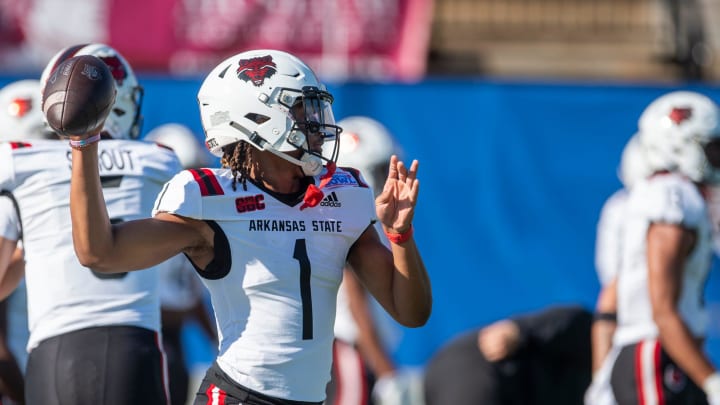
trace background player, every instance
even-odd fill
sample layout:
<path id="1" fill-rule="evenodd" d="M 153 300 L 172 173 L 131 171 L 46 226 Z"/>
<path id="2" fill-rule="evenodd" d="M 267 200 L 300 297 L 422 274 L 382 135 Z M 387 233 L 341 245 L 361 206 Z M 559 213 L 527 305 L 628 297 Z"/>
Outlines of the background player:
<path id="1" fill-rule="evenodd" d="M 325 404 L 398 404 L 407 403 L 422 398 L 421 378 L 413 379 L 410 373 L 399 373 L 389 353 L 398 337 L 399 330 L 389 322 L 385 313 L 378 310 L 379 306 L 353 274 L 352 269 L 346 268 L 339 291 L 334 332 L 336 339 L 334 344 L 332 378 L 328 386 L 328 397 Z M 381 191 L 388 172 L 388 164 L 392 155 L 401 155 L 401 149 L 385 126 L 370 117 L 352 116 L 337 122 L 344 129 L 340 136 L 338 166 L 359 169 L 377 198 Z M 330 194 L 321 204 L 335 204 Z M 378 233 L 383 229 L 377 224 Z M 331 146 L 325 146 L 328 153 Z M 385 238 L 383 243 L 390 244 Z"/>
<path id="2" fill-rule="evenodd" d="M 705 199 L 708 187 L 720 181 L 720 111 L 715 103 L 707 97 L 696 92 L 678 91 L 666 94 L 651 102 L 643 112 L 639 121 L 639 139 L 646 153 L 648 167 L 654 174 L 632 186 L 627 204 L 621 266 L 617 276 L 618 323 L 612 342 L 619 351 L 612 370 L 611 381 L 614 395 L 619 405 L 656 403 L 679 404 L 720 404 L 720 375 L 702 350 L 708 324 L 703 294 L 712 258 L 712 231 Z"/>
<path id="3" fill-rule="evenodd" d="M 617 305 L 616 276 L 622 262 L 622 237 L 624 232 L 626 204 L 632 186 L 650 174 L 644 153 L 636 133 L 625 144 L 618 169 L 618 175 L 623 187 L 616 191 L 607 199 L 602 208 L 597 227 L 595 257 L 596 270 L 601 287 L 597 299 L 592 330 L 593 379 L 585 398 L 585 405 L 614 405 L 615 401 L 610 384 L 610 372 L 618 350 L 612 350 L 612 337 L 616 329 Z"/>
<path id="4" fill-rule="evenodd" d="M 0 144 L 0 188 L 7 190 L 17 202 L 20 214 L 5 211 L 6 218 L 18 224 L 22 223 L 30 330 L 25 396 L 27 404 L 159 404 L 167 402 L 164 362 L 158 340 L 160 313 L 157 287 L 158 275 L 154 270 L 138 273 L 119 273 L 108 276 L 80 264 L 73 249 L 69 208 L 71 152 L 65 140 L 34 140 L 21 142 Z M 115 102 L 102 130 L 103 140 L 100 145 L 102 178 L 108 211 L 116 223 L 148 216 L 155 197 L 164 182 L 181 168 L 175 153 L 156 145 L 131 140 L 140 133 L 142 90 L 126 60 L 114 49 L 102 44 L 88 44 L 66 48 L 57 53 L 48 64 L 40 81 L 46 82 L 57 65 L 74 55 L 93 55 L 103 60 L 111 70 L 117 90 Z M 17 233 L 6 240 L 13 249 L 20 237 Z"/>
<path id="5" fill-rule="evenodd" d="M 25 282 L 22 278 L 17 287 L 0 305 L 0 323 L 2 342 L 0 349 L 2 353 L 2 378 L 5 389 L 1 389 L 10 399 L 3 399 L 3 404 L 7 405 L 11 399 L 17 403 L 24 403 L 24 372 L 27 360 L 27 352 L 26 348 L 29 336 L 27 310 L 27 302 Z M 23 141 L 31 139 L 52 139 L 54 136 L 45 123 L 41 107 L 41 88 L 39 80 L 26 79 L 13 82 L 0 89 L 0 141 Z M 22 274 L 24 263 L 21 244 L 19 241 L 18 249 L 12 256 L 7 252 L 7 256 L 16 259 L 9 265 L 15 267 L 12 274 Z M 17 225 L 7 220 L 0 224 L 0 237 L 6 238 L 22 229 L 11 229 Z M 15 206 L 8 196 L 0 197 L 0 212 L 15 212 Z M 0 269 L 5 267 L 0 263 Z"/>
<path id="6" fill-rule="evenodd" d="M 522 314 L 499 320 L 482 328 L 474 329 L 451 340 L 435 353 L 426 366 L 424 386 L 426 405 L 572 405 L 582 403 L 583 395 L 591 380 L 591 360 L 590 333 L 592 321 L 592 313 L 583 307 L 574 305 L 556 305 L 530 313 Z"/>

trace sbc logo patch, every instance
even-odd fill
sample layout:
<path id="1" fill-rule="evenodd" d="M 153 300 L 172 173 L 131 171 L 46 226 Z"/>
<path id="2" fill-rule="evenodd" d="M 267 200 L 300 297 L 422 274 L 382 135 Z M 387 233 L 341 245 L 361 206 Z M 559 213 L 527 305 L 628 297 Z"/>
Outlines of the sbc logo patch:
<path id="1" fill-rule="evenodd" d="M 259 194 L 257 195 L 244 197 L 240 197 L 235 200 L 235 204 L 237 212 L 240 213 L 250 212 L 258 210 L 262 210 L 266 207 L 264 203 L 264 195 Z"/>

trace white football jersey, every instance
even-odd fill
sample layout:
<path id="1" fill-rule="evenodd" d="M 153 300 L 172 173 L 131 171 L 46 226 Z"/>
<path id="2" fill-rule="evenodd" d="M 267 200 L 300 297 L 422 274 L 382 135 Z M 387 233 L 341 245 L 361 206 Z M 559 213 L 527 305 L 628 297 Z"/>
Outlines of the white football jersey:
<path id="1" fill-rule="evenodd" d="M 648 289 L 648 274 L 646 252 L 646 236 L 650 223 L 677 224 L 696 231 L 697 239 L 694 249 L 686 260 L 682 277 L 680 296 L 677 304 L 679 313 L 692 334 L 700 338 L 706 334 L 708 319 L 703 301 L 705 284 L 710 268 L 713 251 L 712 245 L 711 226 L 705 201 L 696 186 L 689 180 L 678 174 L 664 174 L 654 176 L 635 185 L 630 193 L 627 209 L 622 266 L 618 276 L 618 325 L 614 337 L 614 344 L 621 346 L 658 337 L 658 331 L 653 319 Z"/>
<path id="2" fill-rule="evenodd" d="M 324 188 L 325 198 L 318 206 L 301 210 L 302 198 L 288 203 L 281 201 L 277 195 L 248 181 L 246 190 L 238 183 L 236 192 L 231 188 L 232 176 L 228 169 L 195 169 L 181 172 L 166 187 L 158 198 L 153 213 L 166 212 L 207 221 L 215 230 L 215 259 L 206 269 L 197 271 L 210 292 L 219 334 L 219 351 L 217 364 L 238 383 L 270 396 L 306 401 L 323 401 L 330 374 L 337 290 L 350 247 L 375 220 L 374 198 L 370 189 L 351 172 L 339 168 Z"/>
<path id="3" fill-rule="evenodd" d="M 609 197 L 603 205 L 597 227 L 596 235 L 595 256 L 595 263 L 598 279 L 603 287 L 613 280 L 621 264 L 621 251 L 625 209 L 628 198 L 628 192 L 625 188 L 618 190 Z"/>
<path id="4" fill-rule="evenodd" d="M 0 189 L 9 190 L 18 202 L 22 221 L 26 264 L 25 268 L 30 336 L 28 352 L 44 339 L 84 328 L 108 325 L 134 325 L 158 331 L 160 318 L 157 286 L 158 276 L 155 270 L 115 274 L 100 274 L 80 265 L 75 255 L 72 238 L 69 199 L 71 172 L 71 150 L 66 141 L 56 140 L 34 140 L 30 142 L 8 142 L 0 144 Z M 178 159 L 172 151 L 151 143 L 121 140 L 102 140 L 99 145 L 99 166 L 108 212 L 113 222 L 149 217 L 153 203 L 163 184 L 181 169 Z"/>

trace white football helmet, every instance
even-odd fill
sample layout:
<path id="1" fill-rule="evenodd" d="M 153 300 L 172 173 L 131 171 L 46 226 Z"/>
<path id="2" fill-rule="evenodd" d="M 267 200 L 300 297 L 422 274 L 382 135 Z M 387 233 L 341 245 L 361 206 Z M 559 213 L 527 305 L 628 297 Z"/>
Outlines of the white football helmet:
<path id="1" fill-rule="evenodd" d="M 640 179 L 650 176 L 652 172 L 645 156 L 645 152 L 642 147 L 638 134 L 634 134 L 628 141 L 624 147 L 622 152 L 620 164 L 618 168 L 618 176 L 624 187 L 629 190 Z"/>
<path id="2" fill-rule="evenodd" d="M 41 105 L 41 86 L 39 80 L 27 79 L 9 83 L 0 90 L 0 140 L 48 139 L 56 138 L 54 134 L 46 124 Z"/>
<path id="3" fill-rule="evenodd" d="M 639 121 L 639 138 L 646 152 L 647 162 L 652 171 L 670 170 L 679 172 L 696 182 L 711 183 L 715 184 L 720 182 L 720 109 L 710 98 L 698 93 L 687 91 L 676 91 L 664 95 L 653 101 L 642 114 Z"/>
<path id="4" fill-rule="evenodd" d="M 184 125 L 177 123 L 168 123 L 159 126 L 148 132 L 143 139 L 155 142 L 173 149 L 178 157 L 184 169 L 207 167 L 212 166 L 214 158 L 195 135 L 191 129 Z"/>
<path id="5" fill-rule="evenodd" d="M 390 157 L 394 154 L 401 155 L 401 150 L 386 127 L 379 122 L 371 118 L 363 116 L 351 116 L 341 120 L 337 123 L 342 129 L 339 139 L 339 154 L 337 162 L 338 166 L 348 166 L 359 170 L 370 184 L 376 194 L 380 193 L 386 179 Z"/>
<path id="6" fill-rule="evenodd" d="M 41 76 L 41 84 L 44 86 L 54 69 L 62 62 L 72 57 L 82 55 L 93 55 L 104 61 L 109 68 L 115 80 L 117 91 L 115 102 L 111 111 L 104 124 L 103 134 L 116 139 L 135 139 L 139 137 L 141 131 L 143 120 L 141 113 L 141 108 L 144 92 L 143 88 L 139 84 L 135 75 L 130 65 L 120 53 L 113 48 L 104 44 L 95 43 L 77 45 L 65 48 L 55 54 L 45 68 Z"/>
<path id="7" fill-rule="evenodd" d="M 274 50 L 253 50 L 230 57 L 214 68 L 204 81 L 198 93 L 198 100 L 202 122 L 206 137 L 206 146 L 213 154 L 222 157 L 224 147 L 242 140 L 261 150 L 268 151 L 301 167 L 306 175 L 320 174 L 324 162 L 335 162 L 337 153 L 337 141 L 332 154 L 327 157 L 322 153 L 309 150 L 306 135 L 310 133 L 320 133 L 326 143 L 335 139 L 341 130 L 335 123 L 331 106 L 333 98 L 309 67 L 298 58 L 285 52 Z M 303 151 L 299 159 L 282 152 L 291 152 L 296 150 Z"/>

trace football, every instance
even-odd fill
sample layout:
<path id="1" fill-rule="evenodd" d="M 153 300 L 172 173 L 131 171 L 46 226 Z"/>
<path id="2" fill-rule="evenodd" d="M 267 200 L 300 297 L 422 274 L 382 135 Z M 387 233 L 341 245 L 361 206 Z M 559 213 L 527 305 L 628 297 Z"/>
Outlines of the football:
<path id="1" fill-rule="evenodd" d="M 43 89 L 42 100 L 42 109 L 49 126 L 58 134 L 64 136 L 94 134 L 102 127 L 114 103 L 116 94 L 115 81 L 107 65 L 99 58 L 89 55 L 83 55 L 70 58 L 59 64 L 53 71 Z"/>

